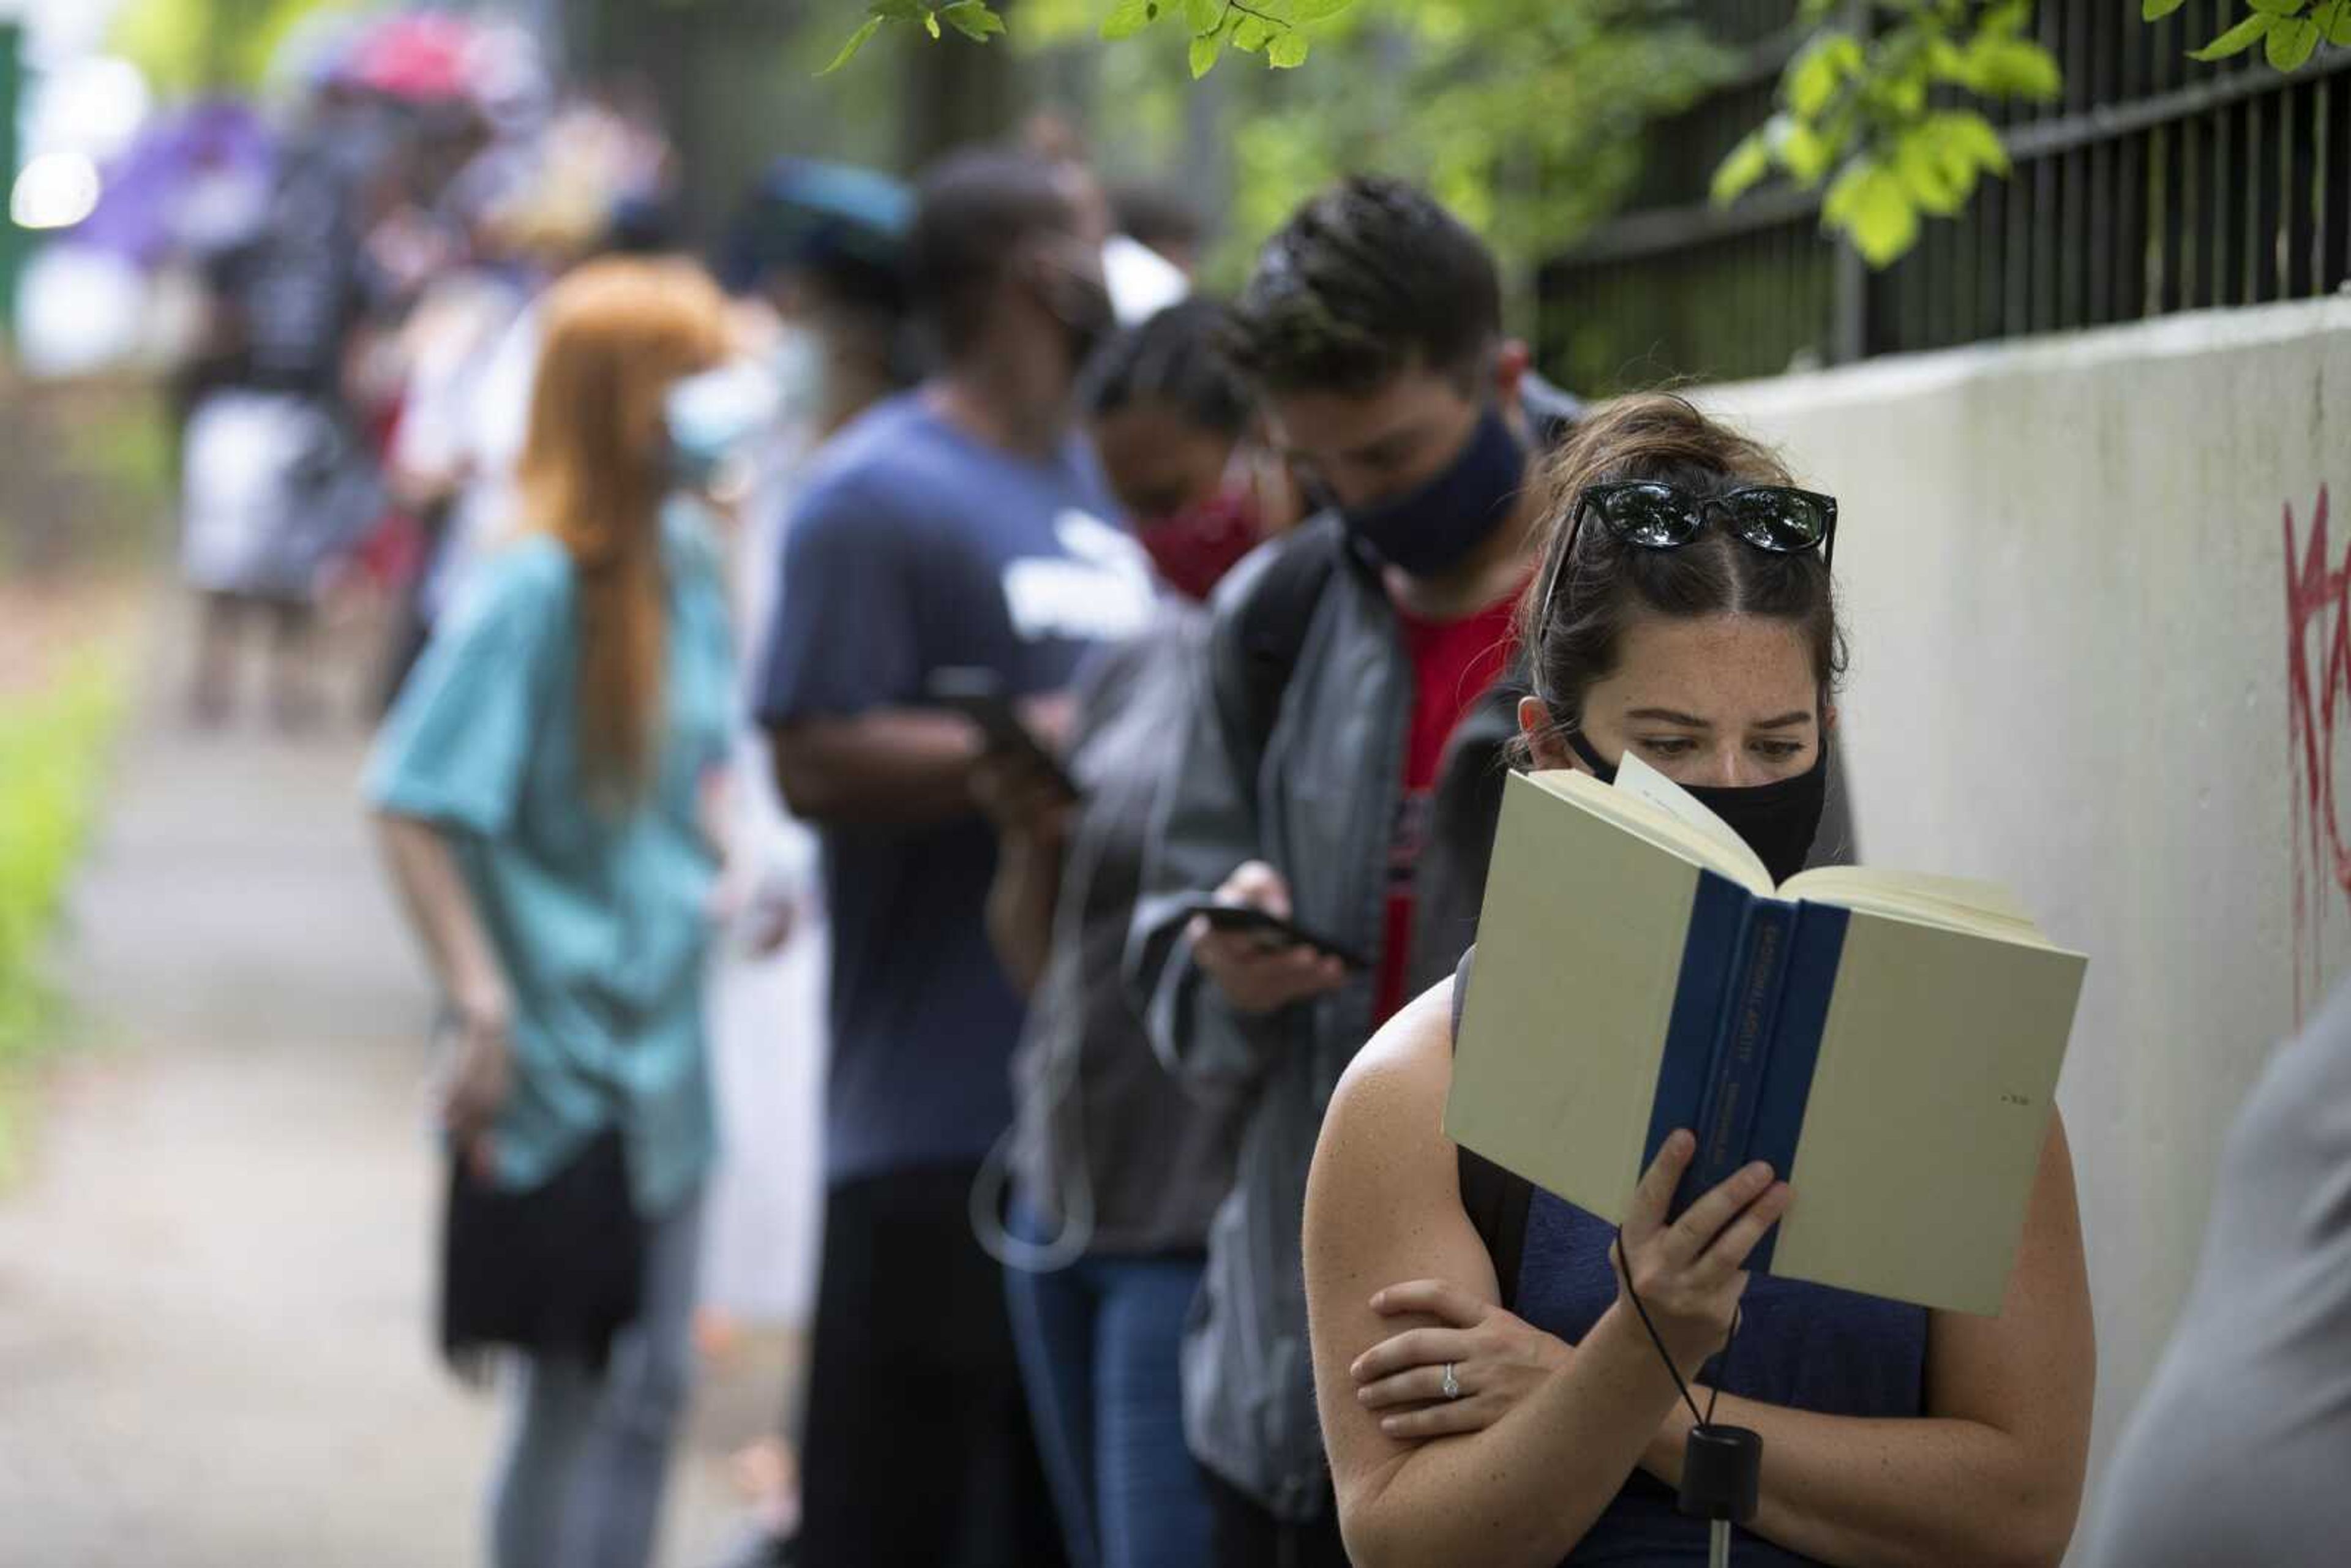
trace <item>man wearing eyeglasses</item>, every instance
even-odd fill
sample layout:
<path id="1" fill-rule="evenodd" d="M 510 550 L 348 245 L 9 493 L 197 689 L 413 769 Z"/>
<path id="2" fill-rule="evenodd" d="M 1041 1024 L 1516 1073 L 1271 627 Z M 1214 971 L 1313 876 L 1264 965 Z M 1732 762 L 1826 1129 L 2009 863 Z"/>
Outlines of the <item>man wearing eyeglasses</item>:
<path id="1" fill-rule="evenodd" d="M 1298 1246 L 1305 1179 L 1322 1106 L 1353 1052 L 1401 1002 L 1449 972 L 1473 934 L 1513 715 L 1500 679 L 1510 655 L 1510 614 L 1533 570 L 1543 520 L 1529 481 L 1546 444 L 1576 417 L 1576 403 L 1531 373 L 1526 346 L 1503 336 L 1496 267 L 1484 245 L 1425 193 L 1398 181 L 1350 180 L 1310 202 L 1267 246 L 1234 311 L 1233 351 L 1263 396 L 1269 428 L 1322 514 L 1228 578 L 1179 780 L 1161 832 L 1132 954 L 1156 1046 L 1179 1073 L 1254 1090 L 1236 1182 L 1212 1232 L 1207 1285 L 1186 1350 L 1186 1434 L 1217 1499 L 1217 1563 L 1344 1563 L 1312 1400 Z M 1207 920 L 1191 911 L 1208 896 L 1287 917 L 1326 946 Z"/>

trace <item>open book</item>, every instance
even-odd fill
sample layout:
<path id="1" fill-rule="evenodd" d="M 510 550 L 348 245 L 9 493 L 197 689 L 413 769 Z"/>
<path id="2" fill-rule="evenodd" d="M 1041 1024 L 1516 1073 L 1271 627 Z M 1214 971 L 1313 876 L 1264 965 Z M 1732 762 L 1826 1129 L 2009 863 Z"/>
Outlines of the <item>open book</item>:
<path id="1" fill-rule="evenodd" d="M 1842 867 L 1810 871 L 1775 888 L 1761 862 L 1725 823 L 1669 780 L 1628 754 L 1613 787 L 1572 770 L 1513 776 L 1507 782 L 1445 1122 L 1449 1137 L 1605 1220 L 1620 1221 L 1639 1176 L 1672 1130 L 1694 1130 L 1700 1146 L 1675 1210 L 1751 1160 L 1767 1159 L 1796 1192 L 1792 1211 L 1750 1260 L 1756 1270 L 1938 1308 L 1996 1315 L 2001 1307 L 2087 960 L 2048 941 L 2004 889 L 1955 879 Z"/>

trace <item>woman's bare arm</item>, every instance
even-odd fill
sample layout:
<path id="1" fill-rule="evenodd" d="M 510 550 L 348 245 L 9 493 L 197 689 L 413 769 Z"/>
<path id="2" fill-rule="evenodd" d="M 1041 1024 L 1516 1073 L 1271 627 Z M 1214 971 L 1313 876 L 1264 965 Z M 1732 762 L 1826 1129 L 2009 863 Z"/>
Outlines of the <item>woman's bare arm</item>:
<path id="1" fill-rule="evenodd" d="M 2095 1351 L 2072 1165 L 2062 1123 L 2054 1121 L 2043 1154 L 2020 1251 L 2001 1318 L 1937 1312 L 1929 1328 L 1926 1417 L 1907 1420 L 1831 1416 L 1723 1396 L 1719 1419 L 1755 1429 L 1766 1439 L 1762 1504 L 1754 1530 L 1784 1546 L 1834 1565 L 2053 1566 L 2063 1558 L 2075 1524 L 2083 1490 L 2091 1417 Z M 1652 1446 L 1645 1466 L 1669 1484 L 1677 1484 L 1688 1417 L 1677 1409 Z"/>
<path id="2" fill-rule="evenodd" d="M 2086 1448 L 2094 1351 L 2073 1181 L 2061 1124 L 2046 1146 L 2006 1308 L 1998 1321 L 1938 1313 L 1930 1332 L 1926 1416 L 1913 1420 L 1826 1416 L 1725 1396 L 1719 1418 L 1760 1430 L 1768 1443 L 1759 1532 L 1829 1563 L 2053 1563 L 2062 1558 L 2078 1509 Z M 1430 1454 L 1476 1455 L 1468 1469 L 1410 1470 L 1404 1443 L 1360 1430 L 1382 1411 L 1349 1412 L 1366 1380 L 1426 1361 L 1395 1316 L 1372 1312 L 1368 1297 L 1396 1281 L 1430 1274 L 1489 1302 L 1496 1292 L 1490 1261 L 1460 1209 L 1453 1146 L 1437 1131 L 1451 1056 L 1441 1018 L 1415 1024 L 1433 1035 L 1366 1050 L 1361 1092 L 1343 1084 L 1347 1124 L 1327 1127 L 1309 1206 L 1309 1283 L 1325 1427 L 1346 1517 L 1352 1476 L 1359 1494 L 1353 1509 L 1375 1550 L 1395 1543 L 1398 1562 L 1447 1562 L 1451 1552 L 1494 1552 L 1484 1537 L 1458 1542 L 1448 1531 L 1484 1508 L 1494 1467 L 1468 1438 L 1426 1443 Z M 1514 1405 L 1489 1401 L 1478 1439 L 1523 1427 L 1526 1409 L 1549 1402 L 1611 1326 L 1606 1319 L 1583 1346 L 1560 1358 L 1562 1374 L 1523 1385 Z M 1667 1386 L 1657 1396 L 1660 1421 L 1640 1458 L 1644 1468 L 1675 1485 L 1690 1422 Z M 1371 1275 L 1332 1291 L 1317 1264 L 1318 1240 L 1336 1243 L 1335 1262 L 1368 1254 Z M 1551 1488 L 1548 1506 L 1580 1536 L 1596 1512 L 1581 1489 Z M 1383 1346 L 1380 1355 L 1337 1365 L 1324 1341 L 1341 1334 Z M 1374 1207 L 1354 1220 L 1371 1234 L 1349 1241 L 1345 1211 L 1364 1200 Z M 1528 1560 L 1553 1561 L 1570 1548 L 1552 1538 Z M 1416 1509 L 1433 1517 L 1402 1525 L 1388 1515 Z M 1635 1359 L 1654 1354 L 1635 1339 Z"/>
<path id="3" fill-rule="evenodd" d="M 513 1071 L 508 1042 L 512 1004 L 506 977 L 461 874 L 455 853 L 441 830 L 422 820 L 385 812 L 376 819 L 384 856 L 405 910 L 458 1019 L 458 1047 L 436 1091 L 445 1127 L 486 1170 L 492 1158 L 484 1134 L 508 1094 Z"/>
<path id="4" fill-rule="evenodd" d="M 1404 1010 L 1361 1054 L 1333 1097 L 1315 1155 L 1306 1206 L 1305 1263 L 1318 1396 L 1347 1546 L 1359 1568 L 1466 1563 L 1549 1568 L 1574 1546 L 1623 1486 L 1677 1393 L 1639 1326 L 1612 1307 L 1563 1369 L 1484 1431 L 1417 1443 L 1389 1437 L 1358 1398 L 1350 1364 L 1399 1326 L 1370 1305 L 1379 1290 L 1402 1280 L 1442 1276 L 1492 1301 L 1498 1293 L 1490 1260 L 1459 1202 L 1455 1146 L 1442 1135 L 1442 1111 L 1449 1076 L 1449 988 L 1441 987 Z"/>
<path id="5" fill-rule="evenodd" d="M 376 819 L 380 846 L 408 920 L 424 947 L 431 966 L 446 997 L 462 1011 L 505 1012 L 508 1000 L 505 978 L 464 882 L 455 856 L 442 831 L 425 821 L 384 813 Z"/>

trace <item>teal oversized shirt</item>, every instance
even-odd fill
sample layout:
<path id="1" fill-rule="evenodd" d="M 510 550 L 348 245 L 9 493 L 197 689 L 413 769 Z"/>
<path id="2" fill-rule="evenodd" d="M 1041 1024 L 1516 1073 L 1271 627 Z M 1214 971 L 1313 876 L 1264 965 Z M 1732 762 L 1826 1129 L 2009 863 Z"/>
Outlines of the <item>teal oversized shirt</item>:
<path id="1" fill-rule="evenodd" d="M 547 536 L 528 537 L 481 563 L 411 677 L 378 739 L 365 789 L 379 810 L 423 821 L 448 835 L 513 994 L 515 1082 L 492 1133 L 499 1180 L 520 1189 L 543 1183 L 605 1126 L 622 1126 L 639 1207 L 656 1217 L 687 1196 L 707 1171 L 716 1145 L 705 1040 L 703 968 L 711 934 L 706 904 L 716 868 L 697 809 L 706 779 L 725 760 L 733 685 L 732 652 L 715 553 L 695 508 L 673 502 L 663 521 L 668 612 L 668 657 L 655 779 L 641 801 L 619 813 L 592 805 L 577 751 L 578 640 L 574 566 L 566 549 Z"/>

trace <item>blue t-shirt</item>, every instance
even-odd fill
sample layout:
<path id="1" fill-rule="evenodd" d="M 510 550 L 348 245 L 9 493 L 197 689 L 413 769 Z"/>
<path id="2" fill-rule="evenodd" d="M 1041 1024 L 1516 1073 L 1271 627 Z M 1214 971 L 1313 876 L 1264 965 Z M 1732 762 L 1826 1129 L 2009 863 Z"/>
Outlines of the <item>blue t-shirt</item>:
<path id="1" fill-rule="evenodd" d="M 1075 438 L 1051 461 L 998 451 L 945 422 L 914 392 L 879 404 L 843 431 L 815 464 L 786 526 L 782 584 L 758 706 L 767 725 L 920 705 L 929 674 L 946 666 L 992 669 L 1016 696 L 1063 687 L 1091 644 L 1134 634 L 1149 618 L 1153 589 L 1145 558 L 1117 527 L 1097 471 Z M 921 829 L 826 827 L 821 831 L 833 940 L 826 1170 L 830 1181 L 981 1158 L 1010 1121 L 1008 1062 L 1022 1014 L 985 936 L 984 901 L 994 871 L 995 836 L 977 817 Z"/>
<path id="2" fill-rule="evenodd" d="M 484 561 L 439 627 L 377 739 L 364 789 L 378 810 L 429 822 L 448 835 L 513 997 L 515 1078 L 491 1140 L 501 1181 L 522 1188 L 550 1179 L 603 1126 L 622 1126 L 639 1207 L 652 1217 L 668 1212 L 703 1180 L 716 1143 L 704 1037 L 703 979 L 715 862 L 700 822 L 704 787 L 726 761 L 734 663 L 715 551 L 693 507 L 673 501 L 664 518 L 668 622 L 658 750 L 647 794 L 619 814 L 592 804 L 579 757 L 577 578 L 570 555 L 549 536 L 531 535 Z"/>

